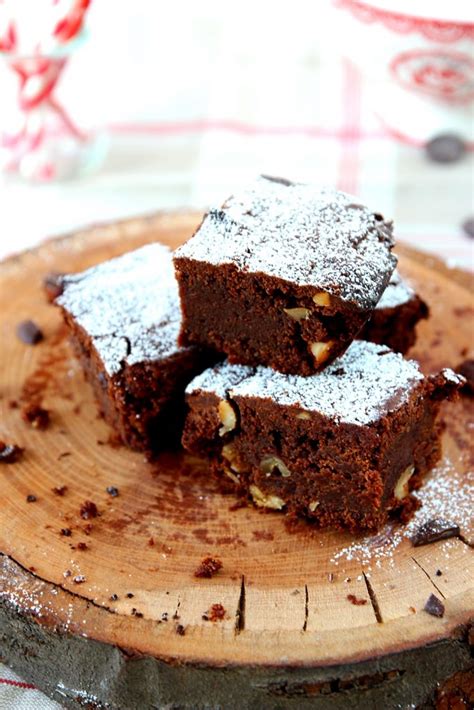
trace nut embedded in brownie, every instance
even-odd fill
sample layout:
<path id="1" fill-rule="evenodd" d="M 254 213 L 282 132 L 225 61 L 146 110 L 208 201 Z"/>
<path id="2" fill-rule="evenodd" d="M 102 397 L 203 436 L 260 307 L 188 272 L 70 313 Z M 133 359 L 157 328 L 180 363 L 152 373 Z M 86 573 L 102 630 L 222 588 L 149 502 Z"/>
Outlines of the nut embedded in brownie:
<path id="1" fill-rule="evenodd" d="M 216 361 L 216 357 L 202 348 L 178 346 L 177 341 L 181 320 L 178 293 L 169 249 L 163 245 L 152 244 L 101 264 L 81 273 L 66 275 L 62 278 L 63 292 L 55 301 L 61 308 L 69 330 L 73 347 L 82 364 L 86 378 L 91 384 L 103 415 L 126 445 L 150 454 L 179 437 L 184 416 L 184 387 L 195 375 Z"/>
<path id="2" fill-rule="evenodd" d="M 256 505 L 310 518 L 320 525 L 354 530 L 375 529 L 385 521 L 389 513 L 405 507 L 411 500 L 410 493 L 440 456 L 440 427 L 436 420 L 441 401 L 453 397 L 463 380 L 449 369 L 427 378 L 422 374 L 416 362 L 407 360 L 387 347 L 363 341 L 355 341 L 345 354 L 322 372 L 310 377 L 286 375 L 264 367 L 252 367 L 223 363 L 195 378 L 186 389 L 188 410 L 183 437 L 183 447 L 196 454 L 208 456 L 215 471 L 239 493 L 248 494 Z"/>
<path id="3" fill-rule="evenodd" d="M 382 295 L 369 320 L 358 337 L 362 339 L 385 345 L 398 352 L 406 353 L 416 340 L 416 333 L 415 328 L 418 322 L 422 319 L 428 318 L 429 314 L 428 306 L 400 275 L 397 270 L 395 270 L 386 289 Z"/>
<path id="4" fill-rule="evenodd" d="M 193 237 L 175 252 L 174 261 L 179 284 L 183 318 L 180 340 L 182 344 L 207 345 L 227 354 L 230 361 L 251 365 L 266 365 L 282 372 L 308 376 L 323 368 L 346 350 L 370 316 L 386 287 L 396 264 L 396 258 L 392 253 L 392 225 L 344 193 L 267 177 L 262 177 L 240 193 L 229 198 L 220 209 L 210 211 Z"/>

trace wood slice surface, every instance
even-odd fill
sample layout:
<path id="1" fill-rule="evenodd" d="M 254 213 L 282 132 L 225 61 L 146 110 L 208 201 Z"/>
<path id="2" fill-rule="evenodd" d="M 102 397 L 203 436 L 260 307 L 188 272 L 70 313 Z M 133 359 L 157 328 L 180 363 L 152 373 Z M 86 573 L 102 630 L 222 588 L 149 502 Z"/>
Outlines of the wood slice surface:
<path id="1" fill-rule="evenodd" d="M 180 453 L 165 453 L 153 464 L 113 442 L 68 345 L 57 309 L 46 303 L 41 281 L 48 271 L 77 271 L 156 239 L 174 247 L 189 237 L 202 215 L 177 212 L 96 227 L 48 242 L 0 264 L 0 440 L 24 447 L 24 455 L 18 463 L 0 465 L 0 657 L 67 707 L 154 708 L 406 707 L 431 697 L 437 683 L 470 665 L 464 633 L 474 610 L 472 543 L 474 539 L 472 451 L 473 401 L 466 397 L 445 407 L 444 457 L 419 493 L 423 505 L 407 526 L 390 523 L 376 535 L 359 536 L 315 529 L 304 522 L 289 529 L 283 515 L 249 508 L 231 509 L 236 500 L 219 492 L 204 463 Z M 431 317 L 418 326 L 418 342 L 412 353 L 426 372 L 457 365 L 472 352 L 472 300 L 469 275 L 400 245 L 400 269 L 430 305 Z M 409 539 L 422 522 L 435 518 L 447 518 L 460 526 L 460 536 L 416 548 Z M 51 426 L 43 432 L 30 427 L 21 417 L 22 402 L 37 398 L 51 413 Z M 27 346 L 14 335 L 18 322 L 31 318 L 42 327 L 46 339 L 36 346 Z M 219 558 L 223 568 L 210 580 L 193 576 L 203 557 Z M 446 607 L 442 619 L 428 614 L 422 607 L 433 593 Z M 95 502 L 100 515 L 84 521 L 79 510 L 86 499 Z M 120 491 L 114 498 L 105 490 L 112 485 Z M 66 485 L 62 496 L 53 491 Z"/>

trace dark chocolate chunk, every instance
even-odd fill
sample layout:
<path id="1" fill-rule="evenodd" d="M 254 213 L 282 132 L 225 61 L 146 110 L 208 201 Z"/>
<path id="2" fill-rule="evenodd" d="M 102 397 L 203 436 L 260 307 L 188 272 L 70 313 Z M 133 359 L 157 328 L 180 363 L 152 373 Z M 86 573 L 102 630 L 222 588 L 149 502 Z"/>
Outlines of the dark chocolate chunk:
<path id="1" fill-rule="evenodd" d="M 417 530 L 411 540 L 414 546 L 420 546 L 436 542 L 437 541 L 458 536 L 460 532 L 459 526 L 455 523 L 440 518 L 430 520 L 422 524 Z"/>
<path id="2" fill-rule="evenodd" d="M 26 500 L 28 503 L 32 503 L 37 501 L 37 497 L 33 494 L 28 494 L 26 498 Z"/>
<path id="3" fill-rule="evenodd" d="M 466 383 L 462 386 L 462 392 L 464 392 L 471 395 L 474 394 L 474 359 L 466 359 L 457 366 L 456 372 L 462 375 L 466 379 Z"/>
<path id="4" fill-rule="evenodd" d="M 0 442 L 0 463 L 8 463 L 6 464 L 14 463 L 18 461 L 22 455 L 23 449 L 15 444 L 7 444 L 1 441 Z"/>
<path id="5" fill-rule="evenodd" d="M 64 274 L 57 272 L 50 272 L 44 277 L 43 282 L 43 287 L 48 301 L 51 303 L 59 296 L 62 294 L 64 286 L 63 283 Z"/>
<path id="6" fill-rule="evenodd" d="M 437 136 L 431 139 L 426 145 L 426 151 L 427 155 L 432 161 L 440 163 L 451 163 L 459 160 L 466 154 L 466 144 L 460 137 L 455 134 L 446 133 Z"/>
<path id="7" fill-rule="evenodd" d="M 119 491 L 116 487 L 112 486 L 108 486 L 106 489 L 106 492 L 112 497 L 116 497 L 119 495 Z"/>
<path id="8" fill-rule="evenodd" d="M 88 519 L 97 517 L 99 513 L 96 504 L 91 501 L 87 500 L 81 505 L 80 514 L 83 519 Z"/>
<path id="9" fill-rule="evenodd" d="M 41 341 L 42 341 L 44 337 L 43 333 L 36 323 L 31 320 L 25 320 L 18 324 L 16 332 L 19 339 L 26 344 L 31 345 L 35 345 Z"/>
<path id="10" fill-rule="evenodd" d="M 462 223 L 462 228 L 467 237 L 474 238 L 474 217 L 471 217 L 467 219 Z"/>
<path id="11" fill-rule="evenodd" d="M 222 562 L 218 559 L 213 558 L 209 556 L 203 559 L 197 569 L 195 570 L 194 575 L 197 578 L 211 578 L 223 567 Z"/>
<path id="12" fill-rule="evenodd" d="M 50 421 L 50 415 L 48 411 L 37 404 L 32 403 L 25 406 L 22 410 L 22 416 L 23 420 L 34 428 L 41 430 L 44 430 L 48 428 Z"/>
<path id="13" fill-rule="evenodd" d="M 424 609 L 427 613 L 433 616 L 441 618 L 444 617 L 445 607 L 442 601 L 437 597 L 433 594 L 431 594 L 425 604 Z"/>

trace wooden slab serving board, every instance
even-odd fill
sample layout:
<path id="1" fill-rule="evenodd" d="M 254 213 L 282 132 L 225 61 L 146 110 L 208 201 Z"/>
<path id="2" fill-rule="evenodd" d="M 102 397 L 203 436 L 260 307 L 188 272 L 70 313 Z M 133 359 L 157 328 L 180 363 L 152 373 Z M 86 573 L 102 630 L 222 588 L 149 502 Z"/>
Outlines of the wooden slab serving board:
<path id="1" fill-rule="evenodd" d="M 316 530 L 306 524 L 288 530 L 283 515 L 249 508 L 232 509 L 234 498 L 220 493 L 203 463 L 181 454 L 167 454 L 151 465 L 140 455 L 114 445 L 66 341 L 57 310 L 46 302 L 40 282 L 48 271 L 76 271 L 156 239 L 174 247 L 190 236 L 200 219 L 200 213 L 172 213 L 92 228 L 45 244 L 0 264 L 0 439 L 25 447 L 19 463 L 0 465 L 0 657 L 66 707 L 149 708 L 389 708 L 415 706 L 433 695 L 437 683 L 470 665 L 465 632 L 474 608 L 472 570 L 472 480 L 468 422 L 474 405 L 466 398 L 445 407 L 444 459 L 419 493 L 424 505 L 407 527 L 391 525 L 376 535 L 362 537 Z M 472 346 L 472 305 L 468 275 L 400 246 L 400 268 L 430 304 L 432 318 L 421 324 L 415 354 L 426 371 L 458 364 Z M 413 547 L 409 537 L 422 521 L 444 516 L 459 523 L 462 536 L 421 547 Z M 32 430 L 21 418 L 21 397 L 40 397 L 53 418 L 47 431 Z M 33 347 L 20 342 L 14 334 L 19 320 L 33 318 L 45 332 L 45 341 Z M 207 554 L 222 560 L 223 568 L 213 579 L 196 579 L 194 572 Z M 432 592 L 446 605 L 443 619 L 422 610 Z M 100 516 L 85 522 L 79 512 L 85 499 L 96 503 Z M 120 495 L 111 498 L 105 488 L 116 486 Z M 62 497 L 52 490 L 67 485 Z"/>

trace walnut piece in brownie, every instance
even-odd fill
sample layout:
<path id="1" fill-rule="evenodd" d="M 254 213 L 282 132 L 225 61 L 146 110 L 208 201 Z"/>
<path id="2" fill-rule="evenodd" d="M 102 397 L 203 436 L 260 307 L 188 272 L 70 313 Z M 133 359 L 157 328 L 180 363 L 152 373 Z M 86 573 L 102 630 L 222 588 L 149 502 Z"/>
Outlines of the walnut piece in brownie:
<path id="1" fill-rule="evenodd" d="M 193 237 L 175 252 L 174 261 L 179 284 L 183 319 L 180 341 L 183 345 L 207 345 L 227 354 L 230 361 L 251 365 L 266 365 L 282 372 L 308 376 L 321 369 L 344 352 L 369 318 L 386 287 L 396 264 L 396 258 L 392 253 L 392 225 L 345 193 L 263 176 L 245 190 L 227 200 L 222 207 L 209 212 Z"/>
<path id="2" fill-rule="evenodd" d="M 455 395 L 463 380 L 449 369 L 427 378 L 422 374 L 416 362 L 407 360 L 384 346 L 356 340 L 345 354 L 322 372 L 310 377 L 287 375 L 262 367 L 252 367 L 223 363 L 195 378 L 187 388 L 188 413 L 183 438 L 183 446 L 193 453 L 209 457 L 214 471 L 240 495 L 247 494 L 258 507 L 287 511 L 290 515 L 306 516 L 320 525 L 357 530 L 378 528 L 391 512 L 402 511 L 410 499 L 410 492 L 440 457 L 440 426 L 436 420 L 441 401 Z"/>
<path id="3" fill-rule="evenodd" d="M 66 275 L 62 278 L 63 293 L 55 300 L 61 308 L 71 336 L 73 347 L 82 364 L 87 380 L 91 383 L 102 414 L 123 442 L 133 448 L 151 454 L 180 435 L 184 413 L 184 387 L 196 374 L 216 361 L 216 357 L 198 347 L 182 347 L 176 344 L 181 322 L 178 293 L 169 249 L 163 245 L 151 244 L 78 274 Z"/>
<path id="4" fill-rule="evenodd" d="M 389 283 L 380 300 L 374 310 L 370 319 L 366 324 L 358 337 L 362 339 L 385 345 L 398 352 L 405 353 L 412 347 L 416 340 L 416 334 L 415 327 L 420 320 L 428 318 L 429 314 L 428 306 L 400 275 L 396 269 L 390 279 Z"/>

